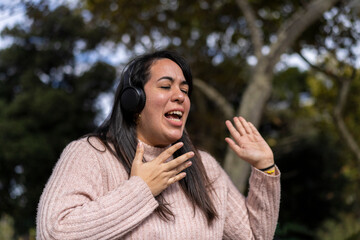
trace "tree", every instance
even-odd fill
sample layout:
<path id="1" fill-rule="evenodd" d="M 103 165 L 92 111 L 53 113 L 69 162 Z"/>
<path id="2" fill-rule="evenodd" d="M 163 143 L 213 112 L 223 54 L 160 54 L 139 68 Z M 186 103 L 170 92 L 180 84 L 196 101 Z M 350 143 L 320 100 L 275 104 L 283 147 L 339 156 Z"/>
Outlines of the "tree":
<path id="1" fill-rule="evenodd" d="M 275 35 L 276 39 L 269 47 L 269 55 L 262 54 L 262 49 L 264 45 L 262 37 L 263 33 L 256 25 L 256 18 L 253 11 L 247 1 L 243 0 L 238 0 L 237 3 L 242 10 L 247 21 L 251 33 L 252 41 L 257 62 L 252 72 L 252 76 L 243 96 L 239 107 L 237 111 L 237 115 L 245 116 L 249 121 L 253 122 L 255 126 L 259 126 L 263 109 L 271 94 L 273 73 L 275 65 L 279 60 L 281 55 L 285 53 L 295 42 L 300 35 L 319 18 L 323 15 L 322 14 L 337 2 L 337 0 L 329 1 L 314 0 L 309 3 L 305 9 L 300 9 L 292 14 L 290 18 L 281 25 Z M 249 172 L 249 167 L 238 161 L 232 152 L 228 151 L 225 161 L 226 163 L 225 167 L 230 176 L 234 179 L 238 187 L 241 191 L 245 191 L 247 173 L 246 175 L 246 168 Z"/>
<path id="2" fill-rule="evenodd" d="M 353 189 L 356 185 L 344 170 L 349 167 L 349 155 L 346 146 L 339 144 L 340 140 L 335 127 L 329 115 L 320 105 L 324 104 L 331 106 L 327 98 L 332 98 L 335 91 L 320 87 L 322 80 L 314 77 L 311 71 L 300 71 L 295 68 L 290 68 L 275 74 L 273 84 L 274 90 L 265 110 L 263 122 L 261 130 L 268 136 L 268 141 L 271 145 L 277 158 L 277 163 L 282 173 L 282 199 L 278 230 L 276 235 L 281 239 L 289 237 L 293 239 L 316 239 L 316 231 L 324 221 L 337 219 L 339 212 L 353 212 L 354 203 L 345 200 L 353 197 L 354 193 L 349 194 L 349 188 Z M 321 100 L 317 92 L 321 92 Z"/>
<path id="3" fill-rule="evenodd" d="M 224 136 L 223 120 L 234 113 L 243 115 L 257 125 L 275 151 L 276 160 L 284 171 L 287 184 L 283 184 L 285 191 L 280 218 L 279 236 L 296 236 L 300 239 L 315 237 L 315 229 L 327 218 L 335 218 L 337 211 L 348 211 L 352 204 L 347 204 L 344 199 L 351 196 L 346 193 L 348 188 L 356 189 L 347 172 L 355 173 L 347 163 L 349 156 L 340 142 L 332 122 L 327 121 L 327 116 L 317 104 L 303 107 L 304 101 L 318 101 L 309 82 L 311 77 L 300 73 L 287 73 L 290 77 L 279 84 L 280 76 L 276 74 L 275 67 L 283 53 L 300 53 L 305 49 L 314 49 L 321 52 L 329 41 L 337 42 L 333 47 L 356 44 L 358 31 L 353 26 L 359 18 L 355 1 L 218 1 L 157 1 L 139 2 L 87 0 L 83 6 L 92 13 L 91 23 L 96 24 L 107 24 L 111 26 L 112 40 L 126 46 L 131 54 L 163 47 L 174 48 L 190 60 L 199 91 L 195 90 L 192 102 L 192 113 L 189 120 L 190 133 L 196 131 L 195 142 L 203 146 L 217 156 L 240 190 L 245 190 L 249 167 L 238 161 L 231 161 L 231 154 L 223 161 L 226 148 L 220 141 Z M 299 205 L 316 212 L 316 206 L 320 206 L 320 212 L 310 219 L 306 211 L 298 212 Z M 348 28 L 343 29 L 344 22 L 340 19 L 348 15 L 352 17 Z M 327 89 L 326 96 L 332 96 L 335 89 Z M 280 91 L 286 98 L 275 99 Z M 353 114 L 351 122 L 358 118 Z M 321 173 L 313 171 L 321 168 Z M 287 229 L 293 228 L 291 234 Z M 285 110 L 281 106 L 289 106 Z M 314 200 L 315 205 L 309 200 Z"/>
<path id="4" fill-rule="evenodd" d="M 194 72 L 194 76 L 202 76 L 201 79 L 212 79 L 207 84 L 218 89 L 227 99 L 230 103 L 226 109 L 233 108 L 236 115 L 242 115 L 256 126 L 260 124 L 264 108 L 271 94 L 274 67 L 278 63 L 280 56 L 290 50 L 301 37 L 302 33 L 316 22 L 316 30 L 324 26 L 323 13 L 340 1 L 336 0 L 323 1 L 315 0 L 306 3 L 295 1 L 257 1 L 251 2 L 243 0 L 231 1 L 180 1 L 151 1 L 146 3 L 121 1 L 98 1 L 86 0 L 84 6 L 91 11 L 93 24 L 107 24 L 111 27 L 113 40 L 125 45 L 129 48 L 142 51 L 162 47 L 175 48 L 189 59 L 192 64 L 197 66 Z M 249 166 L 236 159 L 228 148 L 225 159 L 225 168 L 239 189 L 244 192 L 249 172 Z M 246 65 L 246 59 L 251 56 L 255 57 L 257 62 L 254 66 Z M 209 93 L 207 85 L 198 83 L 204 93 Z M 216 148 L 215 144 L 208 144 L 210 148 Z M 199 119 L 204 119 L 199 113 Z M 211 122 L 215 123 L 211 120 L 203 120 Z M 245 71 L 252 73 L 244 74 Z M 202 108 L 195 103 L 196 107 Z"/>
<path id="5" fill-rule="evenodd" d="M 327 165 L 323 173 L 309 172 L 305 188 L 302 179 L 290 177 L 286 192 L 288 196 L 306 203 L 308 191 L 318 191 L 323 180 L 333 183 L 325 187 L 315 199 L 324 214 L 315 217 L 309 221 L 304 214 L 299 214 L 293 226 L 309 236 L 309 228 L 315 228 L 327 217 L 324 213 L 336 211 L 343 194 L 330 203 L 325 202 L 338 190 L 344 191 L 343 171 L 353 165 L 341 165 L 344 152 L 341 147 L 332 125 L 326 120 L 318 103 L 326 104 L 329 99 L 333 100 L 338 88 L 330 89 L 322 96 L 314 94 L 315 85 L 310 77 L 293 69 L 284 72 L 287 77 L 273 71 L 282 54 L 290 52 L 301 53 L 303 49 L 329 50 L 329 39 L 335 43 L 332 50 L 354 44 L 358 38 L 357 32 L 341 20 L 344 15 L 351 16 L 349 23 L 357 22 L 356 0 L 350 1 L 296 1 L 292 0 L 280 1 L 205 1 L 183 1 L 163 0 L 159 1 L 87 0 L 79 2 L 82 9 L 76 9 L 60 14 L 62 7 L 54 11 L 40 4 L 40 8 L 29 8 L 29 18 L 33 20 L 32 27 L 18 26 L 2 33 L 14 38 L 15 43 L 0 54 L 0 124 L 2 138 L 0 153 L 1 193 L 0 209 L 15 209 L 10 213 L 18 218 L 20 212 L 16 206 L 28 201 L 30 193 L 23 190 L 34 188 L 35 196 L 40 191 L 36 185 L 24 185 L 35 175 L 27 170 L 49 173 L 51 167 L 37 164 L 40 160 L 44 162 L 56 158 L 66 143 L 86 132 L 94 125 L 90 119 L 97 113 L 92 106 L 99 93 L 108 87 L 92 85 L 100 83 L 93 79 L 111 79 L 113 69 L 104 63 L 95 64 L 92 69 L 77 73 L 78 65 L 76 60 L 103 40 L 113 41 L 126 47 L 128 57 L 150 50 L 165 47 L 177 50 L 190 61 L 198 90 L 194 91 L 188 127 L 197 145 L 204 146 L 214 154 L 225 167 L 241 191 L 245 189 L 249 166 L 235 165 L 241 161 L 232 162 L 230 153 L 225 159 L 226 143 L 218 140 L 224 138 L 226 133 L 223 121 L 234 113 L 243 115 L 258 126 L 274 149 L 277 162 L 286 170 L 306 172 L 306 168 L 298 168 L 296 164 L 305 157 L 312 170 Z M 343 113 L 347 124 L 354 132 L 357 115 L 350 113 L 358 101 L 353 96 L 351 102 Z M 294 218 L 292 214 L 297 205 L 286 201 L 281 222 Z M 318 100 L 313 107 L 301 107 L 302 94 Z M 284 110 L 280 107 L 283 102 L 292 108 Z M 57 143 L 49 147 L 48 142 Z M 107 78 L 101 75 L 103 69 Z M 358 89 L 352 85 L 351 91 Z M 59 108 L 59 113 L 51 110 Z M 39 158 L 38 151 L 43 153 Z"/>
<path id="6" fill-rule="evenodd" d="M 13 44 L 0 52 L 0 182 L 0 215 L 7 214 L 13 217 L 16 231 L 19 235 L 25 233 L 30 227 L 34 227 L 36 210 L 40 195 L 55 163 L 65 145 L 95 128 L 94 119 L 98 111 L 94 106 L 99 94 L 110 89 L 115 78 L 115 69 L 105 62 L 96 62 L 92 65 L 84 66 L 85 62 L 80 64 L 76 58 L 85 56 L 101 42 L 106 34 L 105 28 L 91 26 L 87 24 L 79 12 L 73 11 L 64 6 L 60 6 L 55 9 L 50 9 L 48 5 L 29 5 L 27 9 L 28 24 L 17 25 L 11 29 L 7 28 L 1 34 L 13 40 Z"/>
<path id="7" fill-rule="evenodd" d="M 317 63 L 312 63 L 302 56 L 306 62 L 310 65 L 315 72 L 312 77 L 308 80 L 313 87 L 312 94 L 316 100 L 316 104 L 321 108 L 324 113 L 331 117 L 332 123 L 336 128 L 339 136 L 339 141 L 344 142 L 343 147 L 344 151 L 342 154 L 343 169 L 348 169 L 342 174 L 349 180 L 349 184 L 342 192 L 349 199 L 353 200 L 347 201 L 347 205 L 353 206 L 350 214 L 339 213 L 339 218 L 345 221 L 349 218 L 359 219 L 360 213 L 360 195 L 355 189 L 359 188 L 360 178 L 358 172 L 360 169 L 360 141 L 359 143 L 360 130 L 355 122 L 359 119 L 360 113 L 357 107 L 359 99 L 358 94 L 360 83 L 359 71 L 355 66 L 340 60 L 330 53 L 319 59 Z M 335 225 L 338 222 L 339 228 L 333 232 L 339 231 L 342 227 L 341 221 L 336 220 L 337 217 L 328 221 Z M 359 234 L 359 230 L 355 233 Z M 329 104 L 330 101 L 334 104 Z"/>

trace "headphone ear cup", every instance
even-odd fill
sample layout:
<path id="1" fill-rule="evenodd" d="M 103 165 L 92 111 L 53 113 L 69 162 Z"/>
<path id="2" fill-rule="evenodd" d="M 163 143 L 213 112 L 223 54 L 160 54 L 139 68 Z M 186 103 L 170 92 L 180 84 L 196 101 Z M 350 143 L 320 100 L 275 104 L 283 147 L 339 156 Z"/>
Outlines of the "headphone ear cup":
<path id="1" fill-rule="evenodd" d="M 137 113 L 141 112 L 145 105 L 146 99 L 145 92 L 141 89 L 129 86 L 130 87 L 125 88 L 122 93 L 121 96 L 121 105 L 122 109 L 128 112 Z"/>

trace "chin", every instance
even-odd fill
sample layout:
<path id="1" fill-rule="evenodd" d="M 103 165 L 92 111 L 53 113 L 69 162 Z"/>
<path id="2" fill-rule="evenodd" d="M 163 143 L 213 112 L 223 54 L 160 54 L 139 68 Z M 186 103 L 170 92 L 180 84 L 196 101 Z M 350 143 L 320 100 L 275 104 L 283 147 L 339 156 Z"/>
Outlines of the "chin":
<path id="1" fill-rule="evenodd" d="M 175 134 L 177 135 L 172 135 L 167 137 L 167 140 L 169 144 L 173 144 L 174 143 L 180 139 L 181 139 L 182 135 L 183 134 Z"/>

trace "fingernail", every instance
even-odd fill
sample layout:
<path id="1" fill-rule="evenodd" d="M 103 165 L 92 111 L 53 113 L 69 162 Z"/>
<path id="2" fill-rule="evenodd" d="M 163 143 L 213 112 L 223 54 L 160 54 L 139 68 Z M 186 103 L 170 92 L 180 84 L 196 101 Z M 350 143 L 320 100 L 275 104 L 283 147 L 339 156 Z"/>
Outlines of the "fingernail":
<path id="1" fill-rule="evenodd" d="M 192 162 L 190 161 L 188 161 L 187 166 L 191 166 L 192 164 Z"/>
<path id="2" fill-rule="evenodd" d="M 191 157 L 195 155 L 194 152 L 189 152 L 189 156 Z"/>

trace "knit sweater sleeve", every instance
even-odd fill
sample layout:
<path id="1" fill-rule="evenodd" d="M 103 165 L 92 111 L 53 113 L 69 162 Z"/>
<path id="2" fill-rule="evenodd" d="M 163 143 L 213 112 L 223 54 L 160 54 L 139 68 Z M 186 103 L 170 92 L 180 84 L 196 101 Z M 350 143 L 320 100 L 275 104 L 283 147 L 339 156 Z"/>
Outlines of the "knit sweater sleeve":
<path id="1" fill-rule="evenodd" d="M 280 203 L 280 174 L 277 168 L 277 176 L 271 176 L 256 169 L 253 167 L 249 181 L 250 187 L 247 198 L 240 194 L 234 185 L 230 180 L 228 176 L 226 176 L 228 185 L 228 193 L 227 212 L 225 222 L 224 233 L 225 239 L 246 239 L 269 240 L 273 239 L 277 223 Z"/>
<path id="2" fill-rule="evenodd" d="M 206 159 L 206 161 L 212 160 L 217 172 L 219 173 L 218 181 L 221 182 L 221 185 L 225 185 L 227 194 L 225 203 L 226 207 L 225 213 L 224 232 L 223 239 L 242 239 L 247 240 L 251 239 L 264 240 L 269 240 L 273 239 L 277 223 L 280 203 L 280 172 L 276 168 L 277 176 L 272 176 L 253 168 L 249 179 L 250 187 L 247 197 L 243 196 L 237 189 L 228 176 L 218 163 L 211 156 L 210 159 Z"/>
<path id="3" fill-rule="evenodd" d="M 37 239 L 116 239 L 126 234 L 135 228 L 157 208 L 158 204 L 147 185 L 141 178 L 135 177 L 127 178 L 114 189 L 107 192 L 104 188 L 104 179 L 103 174 L 104 169 L 100 166 L 101 161 L 107 161 L 107 159 L 101 159 L 95 154 L 95 150 L 85 141 L 79 140 L 68 145 L 63 152 L 45 188 L 39 203 L 37 218 Z"/>

